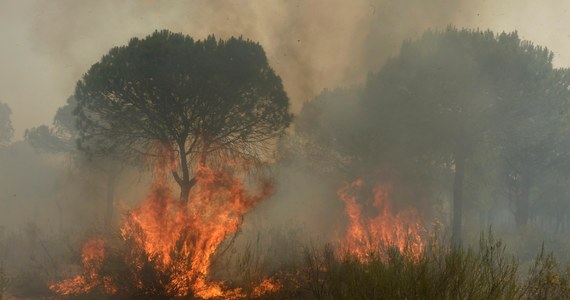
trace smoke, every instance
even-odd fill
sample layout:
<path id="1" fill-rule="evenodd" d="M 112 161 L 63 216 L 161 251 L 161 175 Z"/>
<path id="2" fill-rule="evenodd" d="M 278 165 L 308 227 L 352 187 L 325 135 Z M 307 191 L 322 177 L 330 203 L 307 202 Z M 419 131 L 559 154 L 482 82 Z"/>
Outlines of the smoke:
<path id="1" fill-rule="evenodd" d="M 28 0 L 12 5 L 0 4 L 0 17 L 11 29 L 1 34 L 9 47 L 0 49 L 1 58 L 11 72 L 1 72 L 0 85 L 0 99 L 8 103 L 13 111 L 12 117 L 17 137 L 28 127 L 50 123 L 56 110 L 73 91 L 75 83 L 85 71 L 112 47 L 126 44 L 131 37 L 143 37 L 155 30 L 164 28 L 189 34 L 198 40 L 214 33 L 217 37 L 243 36 L 259 42 L 264 47 L 271 64 L 282 78 L 292 103 L 292 112 L 298 112 L 306 101 L 310 101 L 324 89 L 362 84 L 368 73 L 379 70 L 386 58 L 397 52 L 403 40 L 418 37 L 425 29 L 455 24 L 459 26 L 501 26 L 510 31 L 509 24 L 517 24 L 514 16 L 520 17 L 516 10 L 508 10 L 512 1 L 491 4 L 484 1 L 452 0 L 403 0 L 399 1 L 379 0 L 358 0 L 354 1 L 332 0 L 307 1 L 295 0 L 253 1 L 185 1 L 181 0 L 155 1 L 72 0 L 50 1 Z M 296 195 L 300 204 L 316 198 L 317 183 L 306 184 L 306 196 Z M 547 20 L 556 14 L 554 6 L 541 3 L 540 20 Z M 532 15 L 536 5 L 527 0 L 519 9 L 523 15 Z M 286 186 L 287 178 L 296 176 L 292 170 L 285 169 L 286 176 L 278 177 L 281 186 Z M 296 185 L 289 190 L 300 190 Z"/>
<path id="2" fill-rule="evenodd" d="M 347 2 L 342 0 L 320 1 L 281 0 L 270 2 L 248 1 L 233 2 L 201 1 L 127 1 L 119 4 L 114 1 L 82 2 L 73 1 L 39 4 L 37 10 L 43 12 L 36 21 L 32 40 L 39 43 L 37 49 L 79 68 L 74 73 L 75 78 L 112 45 L 123 44 L 132 36 L 146 35 L 155 29 L 165 28 L 185 33 L 197 38 L 203 38 L 210 34 L 223 38 L 241 36 L 258 41 L 264 46 L 271 63 L 282 78 L 293 102 L 293 111 L 299 110 L 301 103 L 312 98 L 324 88 L 361 82 L 367 72 L 377 69 L 387 56 L 395 52 L 403 39 L 413 37 L 427 28 L 444 26 L 448 23 L 465 18 L 461 14 L 465 1 L 440 1 L 436 4 L 418 0 L 394 1 L 371 1 L 363 0 Z"/>
<path id="3" fill-rule="evenodd" d="M 26 0 L 10 4 L 0 3 L 0 15 L 4 28 L 10 28 L 0 33 L 6 47 L 0 49 L 0 60 L 6 71 L 0 75 L 0 98 L 13 108 L 16 135 L 20 136 L 26 128 L 49 122 L 53 113 L 73 91 L 75 83 L 85 71 L 113 46 L 124 45 L 132 36 L 143 37 L 157 29 L 168 29 L 185 33 L 197 38 L 203 38 L 210 34 L 223 38 L 240 35 L 260 42 L 265 49 L 272 65 L 282 78 L 293 103 L 292 108 L 296 113 L 304 101 L 310 100 L 324 88 L 361 83 L 368 72 L 378 70 L 386 58 L 396 53 L 402 40 L 416 37 L 428 28 L 441 27 L 452 24 L 462 27 L 490 28 L 495 31 L 519 30 L 523 38 L 553 47 L 559 65 L 569 64 L 564 54 L 568 48 L 564 22 L 570 13 L 565 7 L 564 1 L 552 0 L 546 2 L 514 1 L 420 0 L 391 1 L 387 0 L 327 1 L 276 0 L 272 1 L 186 1 L 180 0 L 76 1 L 67 0 L 49 1 Z"/>
<path id="4" fill-rule="evenodd" d="M 134 1 L 84 1 L 66 0 L 49 2 L 28 0 L 3 10 L 2 15 L 14 30 L 8 34 L 8 39 L 23 46 L 24 52 L 11 52 L 2 56 L 17 58 L 8 65 L 14 78 L 0 80 L 0 98 L 7 102 L 13 110 L 12 119 L 18 137 L 25 128 L 50 123 L 57 108 L 65 104 L 65 100 L 73 91 L 75 83 L 85 71 L 112 47 L 126 44 L 134 36 L 143 37 L 155 30 L 164 28 L 190 35 L 199 40 L 213 34 L 220 38 L 242 36 L 259 42 L 264 48 L 271 64 L 282 78 L 291 100 L 293 112 L 298 112 L 304 102 L 311 100 L 324 89 L 363 83 L 367 73 L 378 69 L 386 58 L 396 52 L 403 39 L 415 37 L 428 27 L 438 27 L 464 19 L 477 6 L 467 1 L 442 0 L 434 3 L 418 0 L 392 1 L 383 0 L 371 1 L 361 0 L 348 2 L 340 0 L 328 1 L 306 1 L 296 0 L 258 1 Z M 305 196 L 297 195 L 299 201 L 306 202 L 309 198 L 317 199 L 312 190 Z M 29 80 L 3 86 L 5 82 L 11 83 L 25 77 Z M 314 181 L 310 186 L 314 188 L 319 185 Z M 279 181 L 287 182 L 286 178 L 280 177 Z M 37 174 L 45 174 L 39 169 Z"/>
<path id="5" fill-rule="evenodd" d="M 0 33 L 4 46 L 0 50 L 0 63 L 5 71 L 0 73 L 0 99 L 13 107 L 14 123 L 17 138 L 27 128 L 50 122 L 54 112 L 73 91 L 75 83 L 85 71 L 113 46 L 124 45 L 132 36 L 143 37 L 157 29 L 168 29 L 185 33 L 197 38 L 203 38 L 209 34 L 215 34 L 221 38 L 240 35 L 260 42 L 264 47 L 272 65 L 281 76 L 293 103 L 293 111 L 298 111 L 303 103 L 319 93 L 323 88 L 361 83 L 368 72 L 375 71 L 382 65 L 385 59 L 396 52 L 402 40 L 416 37 L 426 29 L 453 24 L 459 27 L 490 28 L 496 32 L 518 30 L 522 38 L 550 46 L 557 56 L 556 63 L 560 66 L 570 64 L 566 54 L 569 47 L 565 23 L 570 13 L 563 0 L 550 0 L 545 2 L 504 0 L 500 1 L 436 0 L 425 1 L 417 0 L 391 1 L 387 0 L 325 1 L 276 0 L 272 1 L 185 1 L 181 0 L 73 1 L 69 0 L 51 1 L 25 0 L 10 3 L 0 2 L 0 21 L 3 29 Z"/>
<path id="6" fill-rule="evenodd" d="M 386 58 L 397 50 L 402 40 L 413 37 L 429 27 L 444 26 L 449 23 L 466 22 L 479 5 L 464 1 L 441 0 L 433 2 L 416 0 L 396 1 L 379 0 L 375 1 L 303 1 L 297 0 L 255 1 L 134 1 L 42 1 L 26 0 L 11 6 L 0 4 L 2 20 L 10 30 L 2 35 L 8 47 L 1 51 L 2 60 L 11 72 L 4 73 L 0 81 L 0 97 L 13 108 L 16 135 L 20 136 L 26 128 L 49 122 L 55 111 L 73 91 L 75 83 L 85 71 L 112 47 L 126 44 L 131 37 L 143 37 L 157 29 L 168 29 L 185 33 L 199 39 L 213 33 L 220 38 L 243 36 L 260 42 L 265 49 L 271 64 L 282 78 L 292 102 L 293 111 L 298 111 L 303 103 L 316 95 L 324 88 L 362 82 L 368 72 L 378 69 Z"/>
<path id="7" fill-rule="evenodd" d="M 271 65 L 282 79 L 295 113 L 299 113 L 306 102 L 312 101 L 325 89 L 350 88 L 362 86 L 368 74 L 379 70 L 387 59 L 397 53 L 403 40 L 418 38 L 427 29 L 444 27 L 451 24 L 461 27 L 490 29 L 496 32 L 518 30 L 522 38 L 554 48 L 557 65 L 570 65 L 570 58 L 564 55 L 570 48 L 566 23 L 570 13 L 564 0 L 551 0 L 542 2 L 503 0 L 499 1 L 441 0 L 317 0 L 229 1 L 207 0 L 137 0 L 115 1 L 62 0 L 56 1 L 24 0 L 0 3 L 0 26 L 8 30 L 0 30 L 4 48 L 0 46 L 0 101 L 8 103 L 12 111 L 12 122 L 18 140 L 26 128 L 51 123 L 56 111 L 73 92 L 76 81 L 112 47 L 126 44 L 131 37 L 143 37 L 158 29 L 167 29 L 201 39 L 211 34 L 223 39 L 233 36 L 241 36 L 259 42 L 265 50 Z M 4 192 L 0 195 L 0 225 L 21 228 L 29 221 L 35 222 L 46 231 L 61 232 L 66 228 L 100 222 L 105 212 L 106 176 L 88 172 L 70 171 L 61 157 L 37 156 L 25 143 L 13 144 L 10 152 L 1 153 L 0 186 Z M 322 149 L 314 149 L 309 157 L 291 156 L 274 167 L 275 195 L 260 205 L 254 213 L 246 217 L 243 229 L 254 232 L 246 238 L 255 237 L 258 224 L 283 225 L 301 228 L 306 235 L 328 241 L 343 233 L 329 225 L 344 218 L 343 204 L 335 193 L 342 183 L 354 179 L 312 168 L 317 159 L 326 159 Z M 116 187 L 118 211 L 131 206 L 132 199 L 141 199 L 147 188 L 138 174 L 127 174 Z M 347 111 L 355 109 L 351 103 L 326 108 L 336 118 L 343 115 L 349 124 L 353 116 L 347 117 Z M 402 179 L 404 185 L 411 179 Z"/>

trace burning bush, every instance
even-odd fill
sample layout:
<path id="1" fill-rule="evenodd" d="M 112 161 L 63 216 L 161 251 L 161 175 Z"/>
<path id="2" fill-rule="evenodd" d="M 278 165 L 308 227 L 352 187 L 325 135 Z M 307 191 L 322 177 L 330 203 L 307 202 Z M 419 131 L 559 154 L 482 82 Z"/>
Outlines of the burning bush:
<path id="1" fill-rule="evenodd" d="M 570 274 L 560 270 L 557 262 L 552 255 L 547 255 L 542 252 L 537 257 L 526 278 L 519 277 L 517 260 L 507 252 L 503 242 L 495 240 L 490 234 L 481 236 L 479 249 L 450 248 L 437 239 L 433 239 L 425 245 L 421 254 L 416 258 L 404 255 L 394 247 L 370 253 L 366 261 L 362 261 L 357 253 L 337 253 L 334 247 L 313 248 L 306 250 L 306 264 L 299 276 L 297 289 L 306 292 L 299 298 L 334 299 L 566 299 L 570 297 Z"/>
<path id="2" fill-rule="evenodd" d="M 389 186 L 384 184 L 376 184 L 373 189 L 372 205 L 378 214 L 370 217 L 366 215 L 357 195 L 361 194 L 364 184 L 364 180 L 358 179 L 341 187 L 338 191 L 338 195 L 345 205 L 345 211 L 349 222 L 346 234 L 341 241 L 341 247 L 348 253 L 355 256 L 361 261 L 367 261 L 371 255 L 378 254 L 378 249 L 395 247 L 399 252 L 418 259 L 424 248 L 424 236 L 426 231 L 416 210 L 411 208 L 395 213 L 392 210 L 389 194 Z"/>
<path id="3" fill-rule="evenodd" d="M 239 288 L 233 289 L 226 287 L 223 282 L 213 281 L 209 276 L 213 256 L 224 239 L 238 231 L 243 216 L 259 202 L 272 194 L 272 185 L 265 180 L 259 181 L 257 194 L 251 194 L 237 174 L 221 168 L 215 169 L 201 164 L 196 171 L 197 183 L 192 190 L 190 201 L 182 202 L 175 198 L 167 180 L 168 167 L 161 165 L 157 167 L 156 178 L 145 201 L 127 213 L 121 232 L 122 246 L 106 255 L 105 240 L 97 239 L 87 242 L 83 248 L 82 260 L 84 272 L 73 279 L 65 280 L 51 285 L 52 290 L 61 295 L 73 295 L 89 293 L 96 289 L 106 295 L 121 295 L 121 297 L 186 296 L 192 295 L 202 298 L 240 298 L 245 296 Z M 262 295 L 265 289 L 272 290 L 276 289 L 277 284 L 265 279 L 253 292 L 257 295 Z"/>
<path id="4" fill-rule="evenodd" d="M 503 243 L 494 239 L 491 234 L 481 236 L 479 250 L 449 247 L 447 242 L 434 234 L 431 239 L 426 239 L 426 233 L 419 216 L 412 208 L 397 213 L 393 212 L 388 197 L 389 188 L 385 185 L 375 185 L 372 189 L 372 204 L 378 214 L 370 216 L 364 211 L 361 197 L 366 194 L 364 181 L 358 180 L 341 187 L 337 194 L 345 204 L 348 221 L 346 235 L 335 243 L 320 247 L 306 248 L 303 261 L 292 262 L 294 266 L 274 271 L 271 277 L 249 276 L 249 282 L 214 280 L 212 266 L 223 242 L 230 242 L 227 238 L 238 231 L 244 215 L 272 192 L 271 184 L 260 182 L 258 193 L 252 195 L 235 173 L 203 166 L 197 170 L 198 182 L 192 193 L 191 201 L 184 203 L 173 197 L 165 177 L 157 177 L 146 200 L 126 214 L 119 240 L 95 238 L 84 244 L 82 256 L 83 272 L 74 278 L 51 284 L 51 290 L 61 295 L 87 295 L 94 298 L 145 299 L 188 297 L 203 299 L 271 298 L 280 299 L 324 299 L 465 299 L 526 299 L 547 298 L 564 299 L 570 297 L 570 276 L 559 269 L 558 264 L 552 255 L 539 254 L 526 279 L 518 277 L 518 261 L 507 253 Z M 234 267 L 248 268 L 253 266 L 238 264 Z M 240 270 L 248 275 L 256 270 Z M 262 255 L 256 249 L 252 255 Z"/>

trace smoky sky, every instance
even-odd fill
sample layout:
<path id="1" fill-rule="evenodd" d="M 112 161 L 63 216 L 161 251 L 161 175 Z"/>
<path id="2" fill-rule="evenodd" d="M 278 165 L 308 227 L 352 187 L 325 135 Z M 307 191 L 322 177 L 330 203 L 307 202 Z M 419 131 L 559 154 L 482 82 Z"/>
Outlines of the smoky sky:
<path id="1" fill-rule="evenodd" d="M 219 37 L 242 36 L 259 42 L 264 48 L 272 66 L 281 77 L 291 99 L 293 112 L 297 112 L 304 102 L 308 101 L 324 89 L 362 83 L 368 73 L 378 70 L 387 57 L 395 54 L 403 40 L 416 38 L 428 28 L 441 28 L 451 24 L 460 27 L 490 29 L 496 32 L 518 30 L 521 37 L 550 48 L 556 55 L 555 62 L 557 66 L 570 66 L 570 7 L 565 0 L 551 0 L 541 1 L 519 0 L 476 1 L 468 0 L 304 0 L 238 1 L 128 0 L 124 1 L 104 0 L 0 0 L 0 102 L 8 103 L 12 110 L 12 120 L 16 133 L 16 139 L 20 139 L 26 128 L 50 123 L 57 108 L 65 104 L 67 97 L 73 93 L 75 83 L 87 69 L 112 47 L 126 44 L 131 37 L 143 37 L 158 29 L 167 29 L 188 34 L 199 40 L 212 33 Z"/>

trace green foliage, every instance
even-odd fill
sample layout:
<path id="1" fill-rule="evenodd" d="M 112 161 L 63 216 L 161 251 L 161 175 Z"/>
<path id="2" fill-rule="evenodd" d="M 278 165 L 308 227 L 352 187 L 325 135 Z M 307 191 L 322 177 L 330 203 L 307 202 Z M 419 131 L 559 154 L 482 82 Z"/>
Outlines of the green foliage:
<path id="1" fill-rule="evenodd" d="M 462 218 L 462 213 L 469 213 L 468 218 L 479 214 L 480 230 L 495 221 L 505 224 L 512 221 L 505 212 L 512 213 L 518 231 L 524 232 L 524 227 L 537 225 L 561 233 L 567 230 L 570 218 L 569 183 L 570 175 L 570 78 L 568 69 L 555 69 L 552 64 L 554 55 L 550 50 L 521 39 L 516 32 L 496 34 L 490 31 L 449 28 L 426 32 L 418 39 L 404 42 L 399 53 L 389 60 L 378 72 L 370 74 L 364 88 L 326 90 L 313 100 L 305 104 L 296 119 L 296 135 L 291 141 L 290 152 L 303 154 L 308 163 L 325 170 L 328 177 L 340 174 L 343 178 L 372 177 L 375 182 L 384 180 L 390 183 L 392 196 L 396 206 L 411 201 L 422 211 L 446 219 L 450 209 L 454 210 L 453 232 L 458 233 L 470 223 L 478 223 L 473 219 Z"/>
<path id="2" fill-rule="evenodd" d="M 495 239 L 491 232 L 481 235 L 479 246 L 475 248 L 448 247 L 441 239 L 435 236 L 427 243 L 421 256 L 417 257 L 387 246 L 371 253 L 366 262 L 329 244 L 320 247 L 302 242 L 298 233 L 277 230 L 261 233 L 235 244 L 233 239 L 216 254 L 213 264 L 212 280 L 222 280 L 227 288 L 240 288 L 251 299 L 568 299 L 570 295 L 570 269 L 562 270 L 552 254 L 546 254 L 544 249 L 538 254 L 526 274 L 520 270 L 518 260 L 508 253 L 502 241 Z M 99 275 L 110 277 L 119 289 L 115 295 L 106 294 L 102 286 L 95 287 L 89 294 L 68 296 L 67 299 L 159 299 L 176 297 L 176 293 L 165 289 L 173 274 L 157 270 L 152 258 L 147 256 L 130 241 L 106 247 L 107 256 Z M 46 297 L 51 295 L 46 286 L 46 281 L 33 272 L 25 272 L 11 284 L 9 293 L 19 297 Z M 263 278 L 270 278 L 282 287 L 276 292 L 254 297 L 253 290 Z M 304 251 L 296 248 L 303 245 Z"/>
<path id="3" fill-rule="evenodd" d="M 526 225 L 532 210 L 546 208 L 542 204 L 552 201 L 551 206 L 564 208 L 564 212 L 555 211 L 560 229 L 570 211 L 566 208 L 565 189 L 570 158 L 569 117 L 570 107 L 570 82 L 567 70 L 552 68 L 553 52 L 520 39 L 516 32 L 496 34 L 490 31 L 449 28 L 439 31 L 427 31 L 418 39 L 404 42 L 398 55 L 388 60 L 379 72 L 371 74 L 362 90 L 339 90 L 327 91 L 304 106 L 295 122 L 300 143 L 310 161 L 322 161 L 322 165 L 351 177 L 372 176 L 376 181 L 385 177 L 393 185 L 394 202 L 429 199 L 434 202 L 453 198 L 453 241 L 460 241 L 464 201 L 469 201 L 465 207 L 490 211 L 499 204 L 499 200 L 510 200 L 502 207 L 512 206 L 518 227 Z M 560 194 L 553 196 L 553 181 Z M 421 203 L 424 209 L 435 206 Z"/>
<path id="4" fill-rule="evenodd" d="M 363 262 L 348 254 L 337 253 L 329 244 L 321 249 L 308 248 L 305 261 L 297 289 L 302 292 L 300 298 L 307 299 L 566 299 L 570 296 L 569 283 L 570 278 L 567 272 L 561 272 L 556 261 L 552 255 L 545 256 L 543 252 L 538 255 L 527 277 L 520 277 L 517 260 L 511 255 L 507 254 L 503 243 L 497 240 L 489 233 L 488 237 L 482 234 L 479 249 L 448 248 L 433 242 L 425 247 L 424 255 L 418 259 L 403 255 L 397 250 L 393 248 L 387 251 L 387 255 L 378 253 L 367 262 Z"/>
<path id="5" fill-rule="evenodd" d="M 520 228 L 527 224 L 532 215 L 533 208 L 539 210 L 547 205 L 558 204 L 561 209 L 565 209 L 565 203 L 551 193 L 567 185 L 566 179 L 570 160 L 570 128 L 569 124 L 570 108 L 570 77 L 567 70 L 557 70 L 541 68 L 531 64 L 527 64 L 525 70 L 519 70 L 518 76 L 522 77 L 517 89 L 509 91 L 510 95 L 497 105 L 497 111 L 501 115 L 496 128 L 500 128 L 497 133 L 501 148 L 501 158 L 505 160 L 502 165 L 504 177 L 509 193 L 510 200 L 516 207 L 516 221 Z M 543 202 L 534 207 L 532 203 L 538 201 Z"/>
<path id="6" fill-rule="evenodd" d="M 310 102 L 306 102 L 295 119 L 295 125 L 296 137 L 305 143 L 302 153 L 310 164 L 317 169 L 329 173 L 341 170 L 348 173 L 358 159 L 367 156 L 360 152 L 372 149 L 367 144 L 369 140 L 362 130 L 358 130 L 358 121 L 362 114 L 360 110 L 358 94 L 357 90 L 343 89 L 326 90 Z M 296 151 L 293 155 L 299 155 Z"/>
<path id="7" fill-rule="evenodd" d="M 108 150 L 118 147 L 124 150 L 137 150 L 145 152 L 151 143 L 174 144 L 180 141 L 189 141 L 183 144 L 185 151 L 192 155 L 205 150 L 214 150 L 199 148 L 208 144 L 247 148 L 251 143 L 263 141 L 280 133 L 289 123 L 291 116 L 288 112 L 288 99 L 283 89 L 280 79 L 269 66 L 263 50 L 259 44 L 239 38 L 231 38 L 227 41 L 217 40 L 212 36 L 202 41 L 195 41 L 188 36 L 165 31 L 158 31 L 144 39 L 133 38 L 128 45 L 114 48 L 89 70 L 77 85 L 76 94 L 78 106 L 75 112 L 79 118 L 80 142 L 85 150 Z"/>
<path id="8" fill-rule="evenodd" d="M 134 38 L 125 46 L 114 48 L 89 70 L 77 84 L 75 94 L 77 105 L 75 112 L 78 120 L 79 146 L 89 154 L 118 155 L 125 159 L 136 157 L 140 154 L 179 159 L 178 170 L 173 172 L 174 178 L 181 187 L 181 200 L 187 200 L 189 191 L 195 182 L 192 178 L 192 164 L 224 154 L 245 156 L 255 160 L 266 147 L 266 142 L 281 135 L 292 119 L 292 115 L 288 112 L 289 102 L 280 79 L 270 67 L 262 47 L 257 43 L 239 38 L 216 40 L 214 36 L 196 41 L 185 35 L 164 30 L 158 31 L 143 39 Z"/>
<path id="9" fill-rule="evenodd" d="M 372 121 L 371 126 L 377 126 L 380 133 L 397 145 L 432 153 L 432 157 L 445 161 L 452 160 L 455 152 L 470 152 L 483 138 L 483 133 L 488 130 L 489 122 L 488 108 L 493 104 L 493 86 L 488 74 L 495 70 L 485 69 L 486 61 L 502 54 L 498 51 L 500 40 L 491 32 L 460 30 L 450 27 L 440 32 L 426 32 L 418 41 L 409 41 L 404 43 L 398 56 L 389 60 L 379 72 L 370 76 L 365 89 L 363 104 Z M 380 126 L 390 124 L 396 127 Z"/>
<path id="10" fill-rule="evenodd" d="M 321 252 L 313 250 L 307 252 L 305 275 L 307 280 L 306 287 L 315 299 L 512 299 L 518 294 L 517 264 L 513 257 L 506 254 L 504 246 L 498 241 L 482 236 L 479 250 L 455 248 L 445 248 L 435 243 L 428 245 L 423 256 L 418 259 L 401 253 L 397 249 L 389 248 L 385 254 L 378 252 L 366 263 L 349 254 L 340 255 L 327 245 Z"/>
<path id="11" fill-rule="evenodd" d="M 44 125 L 25 130 L 25 139 L 32 147 L 40 151 L 55 153 L 70 153 L 77 149 L 77 144 L 78 132 L 75 125 L 76 119 L 72 112 L 76 109 L 77 103 L 74 97 L 69 97 L 66 104 L 58 109 L 53 121 L 53 126 L 49 127 Z"/>
<path id="12" fill-rule="evenodd" d="M 531 299 L 568 299 L 570 296 L 570 268 L 562 271 L 556 259 L 552 253 L 545 253 L 544 245 L 537 256 L 532 266 L 530 267 L 527 280 L 524 284 L 523 289 L 526 298 Z"/>

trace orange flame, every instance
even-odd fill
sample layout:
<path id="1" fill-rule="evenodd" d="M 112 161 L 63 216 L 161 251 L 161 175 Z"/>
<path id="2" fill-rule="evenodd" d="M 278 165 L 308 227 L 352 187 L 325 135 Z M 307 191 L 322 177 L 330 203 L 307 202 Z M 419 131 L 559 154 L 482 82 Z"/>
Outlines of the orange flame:
<path id="1" fill-rule="evenodd" d="M 261 182 L 258 193 L 254 195 L 250 194 L 242 181 L 236 175 L 225 170 L 213 169 L 205 165 L 199 165 L 195 171 L 196 183 L 192 189 L 188 202 L 184 204 L 174 196 L 168 180 L 168 173 L 173 167 L 167 162 L 157 166 L 156 178 L 145 201 L 139 206 L 128 212 L 121 233 L 122 239 L 130 243 L 125 258 L 134 268 L 135 285 L 142 289 L 144 268 L 150 264 L 154 270 L 168 278 L 163 284 L 164 289 L 168 295 L 179 296 L 193 295 L 202 299 L 218 298 L 231 299 L 247 297 L 240 288 L 230 289 L 225 287 L 224 283 L 210 280 L 209 275 L 214 253 L 225 239 L 239 229 L 243 216 L 259 202 L 271 195 L 273 191 L 271 184 L 265 181 Z M 61 295 L 71 294 L 66 290 L 72 290 L 74 294 L 88 293 L 98 284 L 114 286 L 112 281 L 101 279 L 100 271 L 104 258 L 103 252 L 96 252 L 97 256 L 83 263 L 87 273 L 74 279 L 54 284 L 51 289 Z M 253 292 L 259 295 L 278 290 L 278 285 L 264 280 Z M 83 254 L 94 251 L 84 251 L 94 247 L 86 244 Z M 107 293 L 115 292 L 104 290 Z M 103 244 L 103 240 L 97 242 Z"/>
<path id="2" fill-rule="evenodd" d="M 98 238 L 87 241 L 82 248 L 82 264 L 84 268 L 83 274 L 79 275 L 72 279 L 65 280 L 59 283 L 54 283 L 49 286 L 50 289 L 61 295 L 76 295 L 88 293 L 98 286 L 102 286 L 105 292 L 109 294 L 113 294 L 116 292 L 116 288 L 109 280 L 108 276 L 101 277 L 99 276 L 105 257 L 105 240 Z"/>
<path id="3" fill-rule="evenodd" d="M 260 194 L 252 196 L 247 191 L 243 183 L 227 172 L 200 166 L 196 171 L 197 184 L 193 189 L 187 205 L 183 205 L 176 199 L 164 181 L 158 180 L 154 185 L 149 196 L 141 206 L 131 211 L 122 230 L 123 239 L 134 238 L 160 271 L 170 271 L 173 275 L 166 289 L 179 296 L 186 295 L 191 291 L 202 298 L 223 297 L 237 297 L 241 294 L 238 290 L 224 291 L 220 283 L 207 281 L 212 257 L 219 245 L 228 235 L 236 232 L 241 224 L 242 216 L 246 213 L 257 203 L 273 193 L 269 183 L 263 183 Z"/>
<path id="4" fill-rule="evenodd" d="M 348 218 L 349 224 L 345 235 L 341 242 L 343 249 L 349 253 L 356 256 L 360 261 L 367 261 L 371 255 L 386 247 L 395 247 L 402 253 L 416 259 L 420 257 L 423 251 L 425 229 L 416 210 L 412 208 L 393 214 L 388 192 L 389 188 L 387 185 L 377 184 L 373 189 L 373 205 L 378 214 L 373 217 L 363 216 L 363 208 L 356 195 L 364 186 L 364 180 L 358 179 L 341 187 L 337 192 L 338 196 L 345 203 L 345 212 Z"/>
<path id="5" fill-rule="evenodd" d="M 268 278 L 265 278 L 259 285 L 254 288 L 253 292 L 253 296 L 255 297 L 259 297 L 279 291 L 282 287 L 282 285 L 278 282 L 272 280 Z"/>

